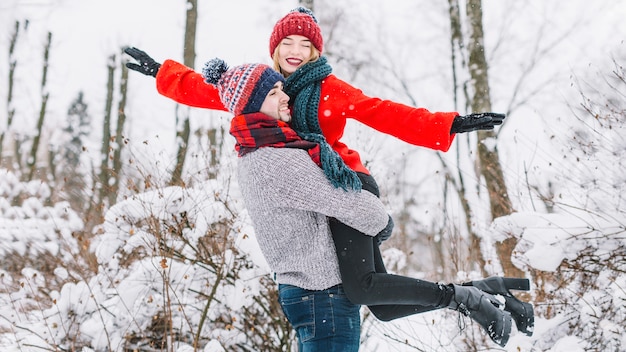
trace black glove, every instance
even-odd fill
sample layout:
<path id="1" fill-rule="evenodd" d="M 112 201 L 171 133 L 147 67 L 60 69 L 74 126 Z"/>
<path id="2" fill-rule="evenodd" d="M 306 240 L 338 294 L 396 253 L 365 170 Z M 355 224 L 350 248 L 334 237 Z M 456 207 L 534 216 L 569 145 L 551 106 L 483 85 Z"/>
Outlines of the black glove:
<path id="1" fill-rule="evenodd" d="M 494 129 L 494 126 L 502 124 L 503 119 L 505 118 L 505 114 L 497 113 L 488 112 L 484 113 L 473 113 L 468 115 L 455 117 L 451 127 L 450 134 L 468 132 L 478 130 L 490 130 Z"/>
<path id="2" fill-rule="evenodd" d="M 156 77 L 157 73 L 162 64 L 158 63 L 147 54 L 143 51 L 134 47 L 129 48 L 125 48 L 124 52 L 132 57 L 140 63 L 138 64 L 129 62 L 125 63 L 127 68 L 141 73 L 145 75 Z"/>
<path id="3" fill-rule="evenodd" d="M 374 240 L 377 244 L 379 246 L 386 240 L 391 236 L 394 225 L 393 219 L 390 215 L 389 218 L 388 223 L 384 229 L 379 232 L 375 237 L 374 235 Z"/>

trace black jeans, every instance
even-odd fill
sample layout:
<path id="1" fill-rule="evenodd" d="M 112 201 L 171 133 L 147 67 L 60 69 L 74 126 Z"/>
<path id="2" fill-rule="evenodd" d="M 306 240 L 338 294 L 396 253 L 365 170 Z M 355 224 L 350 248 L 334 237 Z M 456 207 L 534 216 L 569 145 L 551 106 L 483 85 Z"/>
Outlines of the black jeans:
<path id="1" fill-rule="evenodd" d="M 387 321 L 441 308 L 441 304 L 446 301 L 446 294 L 447 290 L 436 283 L 387 273 L 382 258 L 380 250 L 372 237 L 364 234 L 332 218 L 329 221 L 336 250 L 345 293 L 352 303 L 362 305 L 367 305 L 372 313 L 380 320 Z M 359 173 L 363 185 L 363 189 L 379 196 L 378 186 L 372 176 Z"/>

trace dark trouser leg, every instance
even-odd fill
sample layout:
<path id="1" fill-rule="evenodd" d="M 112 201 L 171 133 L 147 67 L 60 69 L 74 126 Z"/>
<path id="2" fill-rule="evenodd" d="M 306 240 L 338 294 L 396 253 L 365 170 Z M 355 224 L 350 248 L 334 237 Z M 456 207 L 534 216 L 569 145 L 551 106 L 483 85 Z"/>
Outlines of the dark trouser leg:
<path id="1" fill-rule="evenodd" d="M 379 248 L 374 242 L 373 238 L 362 233 L 334 219 L 330 219 L 330 226 L 336 248 L 344 289 L 348 297 L 353 303 L 366 305 L 378 319 L 385 321 L 438 309 L 442 304 L 447 304 L 450 299 L 450 292 L 443 289 L 436 283 L 395 275 L 387 274 Z M 379 196 L 379 191 L 376 181 L 372 176 L 359 173 L 364 190 Z"/>
<path id="2" fill-rule="evenodd" d="M 376 318 L 382 321 L 388 321 L 416 314 L 418 314 L 438 309 L 440 307 L 417 305 L 370 305 L 368 308 Z M 374 244 L 374 257 L 375 271 L 378 273 L 386 273 L 386 270 L 379 247 Z"/>
<path id="3" fill-rule="evenodd" d="M 435 309 L 443 303 L 445 290 L 439 284 L 412 278 L 386 273 L 382 261 L 378 247 L 374 243 L 374 239 L 334 219 L 330 219 L 331 230 L 335 244 L 344 288 L 348 297 L 353 303 L 371 306 L 390 305 L 409 305 L 404 315 L 415 314 L 416 308 L 419 312 Z M 383 310 L 385 307 L 379 307 L 375 310 Z M 377 265 L 375 259 L 379 257 Z M 394 310 L 401 309 L 394 306 Z"/>

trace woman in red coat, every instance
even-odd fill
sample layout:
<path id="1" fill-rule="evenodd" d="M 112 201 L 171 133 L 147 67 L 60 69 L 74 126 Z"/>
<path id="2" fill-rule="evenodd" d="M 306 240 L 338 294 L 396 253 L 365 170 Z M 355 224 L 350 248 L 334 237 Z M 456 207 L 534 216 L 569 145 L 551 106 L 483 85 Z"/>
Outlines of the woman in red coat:
<path id="1" fill-rule="evenodd" d="M 320 151 L 325 173 L 341 176 L 328 178 L 338 180 L 335 186 L 347 189 L 362 188 L 378 195 L 378 186 L 362 162 L 358 153 L 340 141 L 348 118 L 354 119 L 379 131 L 396 137 L 411 144 L 445 152 L 449 149 L 456 133 L 493 128 L 503 122 L 504 114 L 484 113 L 461 116 L 456 112 L 435 112 L 369 96 L 333 75 L 325 57 L 321 55 L 323 48 L 321 31 L 313 14 L 304 8 L 297 8 L 277 22 L 270 38 L 270 50 L 275 68 L 287 78 L 284 88 L 292 104 L 292 126 L 305 140 L 317 141 L 323 137 L 332 149 Z M 331 218 L 330 223 L 340 264 L 344 289 L 353 303 L 367 305 L 380 320 L 390 320 L 400 317 L 441 308 L 440 301 L 422 305 L 398 305 L 404 290 L 447 290 L 446 286 L 425 282 L 423 287 L 398 287 L 397 279 L 386 273 L 378 245 L 391 231 L 378 237 L 378 242 Z M 156 77 L 158 92 L 184 105 L 226 111 L 214 86 L 206 84 L 201 74 L 173 60 L 167 60 L 161 65 L 139 49 L 130 48 L 125 51 L 141 64 L 127 63 L 130 68 Z M 507 310 L 511 311 L 520 331 L 532 333 L 532 306 L 517 300 L 507 290 L 514 288 L 505 285 L 503 280 L 493 280 L 479 287 L 487 292 L 505 295 Z M 397 290 L 377 290 L 376 287 L 393 285 Z M 375 259 L 363 261 L 363 252 Z M 474 282 L 475 286 L 480 286 L 482 282 Z"/>

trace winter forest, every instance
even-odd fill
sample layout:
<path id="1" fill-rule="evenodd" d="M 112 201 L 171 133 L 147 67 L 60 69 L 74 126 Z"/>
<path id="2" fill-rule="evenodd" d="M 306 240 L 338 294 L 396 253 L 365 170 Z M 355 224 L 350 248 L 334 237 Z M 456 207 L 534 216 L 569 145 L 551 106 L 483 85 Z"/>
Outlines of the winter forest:
<path id="1" fill-rule="evenodd" d="M 271 63 L 267 42 L 274 23 L 297 5 L 310 7 L 319 19 L 333 73 L 368 94 L 433 111 L 502 112 L 508 116 L 496 130 L 458 135 L 447 153 L 416 147 L 355 122 L 347 125 L 344 141 L 359 152 L 381 187 L 381 197 L 396 222 L 392 237 L 381 246 L 389 271 L 437 282 L 462 282 L 495 275 L 529 278 L 532 290 L 515 294 L 535 307 L 535 326 L 532 337 L 514 330 L 506 347 L 496 346 L 472 320 L 450 310 L 439 310 L 387 322 L 378 321 L 362 306 L 361 351 L 622 351 L 626 349 L 626 122 L 626 5 L 622 1 L 462 0 L 433 1 L 213 0 L 2 0 L 0 8 L 0 351 L 296 351 L 296 339 L 277 302 L 276 286 L 255 241 L 254 231 L 238 190 L 233 137 L 228 134 L 230 114 L 179 105 L 158 94 L 154 79 L 126 69 L 125 46 L 139 47 L 160 62 L 170 58 L 197 69 L 216 55 L 232 65 L 253 62 Z"/>

